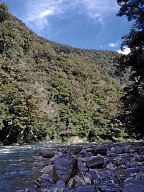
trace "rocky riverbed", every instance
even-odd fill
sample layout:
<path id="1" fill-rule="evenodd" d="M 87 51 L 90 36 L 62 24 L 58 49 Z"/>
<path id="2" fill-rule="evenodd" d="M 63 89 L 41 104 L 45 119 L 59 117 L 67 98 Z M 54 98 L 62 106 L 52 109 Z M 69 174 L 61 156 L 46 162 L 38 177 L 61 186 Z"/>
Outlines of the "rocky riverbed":
<path id="1" fill-rule="evenodd" d="M 144 142 L 134 142 L 132 143 L 101 143 L 97 144 L 93 143 L 62 146 L 56 147 L 53 149 L 48 149 L 46 146 L 39 149 L 38 154 L 37 161 L 39 169 L 41 176 L 35 180 L 35 191 L 38 192 L 144 192 Z M 32 192 L 28 189 L 23 190 L 18 191 L 20 192 Z"/>

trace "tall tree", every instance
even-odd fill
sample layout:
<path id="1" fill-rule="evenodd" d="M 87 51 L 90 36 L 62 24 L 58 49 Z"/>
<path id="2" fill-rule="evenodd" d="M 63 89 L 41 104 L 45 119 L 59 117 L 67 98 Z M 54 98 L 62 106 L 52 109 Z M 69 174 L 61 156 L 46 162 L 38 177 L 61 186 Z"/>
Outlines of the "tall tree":
<path id="1" fill-rule="evenodd" d="M 9 15 L 8 11 L 8 7 L 4 2 L 0 2 L 0 22 L 1 22 L 5 21 L 8 17 Z"/>
<path id="2" fill-rule="evenodd" d="M 129 67 L 130 67 L 131 71 L 130 75 L 131 85 L 125 88 L 125 95 L 122 99 L 124 103 L 124 109 L 123 120 L 129 134 L 138 138 L 143 138 L 144 134 L 144 1 L 142 0 L 117 0 L 118 4 L 120 7 L 119 11 L 116 16 L 126 16 L 128 20 L 129 21 L 133 21 L 133 24 L 131 28 L 130 33 L 124 36 L 123 39 L 122 48 L 127 47 L 129 48 L 131 52 L 126 56 L 122 56 L 120 60 L 120 69 L 123 71 Z"/>

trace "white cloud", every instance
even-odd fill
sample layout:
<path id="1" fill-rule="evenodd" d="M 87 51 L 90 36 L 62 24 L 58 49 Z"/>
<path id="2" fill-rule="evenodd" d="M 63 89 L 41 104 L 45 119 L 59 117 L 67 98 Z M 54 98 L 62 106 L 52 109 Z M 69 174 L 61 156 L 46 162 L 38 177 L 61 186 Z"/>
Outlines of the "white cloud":
<path id="1" fill-rule="evenodd" d="M 73 10 L 77 11 L 81 14 L 84 14 L 93 19 L 97 22 L 101 24 L 101 26 L 104 26 L 105 20 L 108 16 L 113 15 L 118 11 L 118 6 L 116 1 L 114 0 L 27 0 L 29 1 L 25 1 L 26 5 L 26 11 L 25 18 L 23 18 L 23 19 L 28 26 L 33 30 L 39 31 L 43 30 L 46 26 L 50 24 L 50 17 L 56 15 L 63 17 L 63 13 L 64 13 L 68 10 Z"/>
<path id="2" fill-rule="evenodd" d="M 109 43 L 108 46 L 114 48 L 115 48 L 120 44 L 118 43 Z"/>
<path id="3" fill-rule="evenodd" d="M 60 0 L 53 1 L 49 0 L 41 0 L 43 1 L 35 0 L 30 0 L 26 2 L 26 14 L 25 18 L 23 18 L 27 25 L 34 30 L 39 31 L 43 30 L 49 23 L 49 16 L 55 15 L 56 14 L 60 14 L 61 12 L 61 7 L 60 5 L 62 1 Z"/>
<path id="4" fill-rule="evenodd" d="M 43 18 L 49 15 L 53 14 L 53 10 L 47 10 L 43 12 L 39 15 L 39 18 Z"/>
<path id="5" fill-rule="evenodd" d="M 78 0 L 74 0 L 70 1 L 66 0 L 40 0 L 42 1 L 36 0 L 28 0 L 30 1 L 26 2 L 26 19 L 27 21 L 31 21 L 39 18 L 43 19 L 51 15 L 58 15 L 63 13 L 69 8 L 71 8 L 75 6 L 78 2 Z"/>
<path id="6" fill-rule="evenodd" d="M 122 50 L 118 50 L 117 52 L 125 55 L 129 54 L 131 52 L 129 48 L 125 47 L 127 48 L 125 48 Z"/>
<path id="7" fill-rule="evenodd" d="M 86 10 L 86 14 L 87 14 L 91 17 L 95 19 L 97 19 L 103 24 L 104 19 L 109 16 L 115 14 L 118 10 L 118 5 L 116 1 L 114 0 L 83 0 L 83 2 L 85 6 Z"/>

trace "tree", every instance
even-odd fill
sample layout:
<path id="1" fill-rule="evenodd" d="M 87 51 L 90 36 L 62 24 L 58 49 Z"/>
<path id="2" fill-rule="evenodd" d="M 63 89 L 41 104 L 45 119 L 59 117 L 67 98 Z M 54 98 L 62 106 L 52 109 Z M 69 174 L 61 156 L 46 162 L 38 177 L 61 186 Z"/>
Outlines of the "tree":
<path id="1" fill-rule="evenodd" d="M 0 2 L 0 22 L 1 22 L 5 21 L 8 17 L 9 15 L 8 11 L 8 7 L 4 2 Z"/>
<path id="2" fill-rule="evenodd" d="M 124 112 L 122 118 L 125 125 L 129 134 L 138 138 L 142 138 L 144 135 L 144 1 L 142 0 L 117 0 L 118 4 L 120 5 L 120 9 L 118 13 L 117 12 L 117 16 L 126 16 L 128 20 L 129 21 L 133 21 L 133 24 L 129 34 L 128 34 L 123 37 L 122 48 L 128 47 L 129 48 L 131 52 L 126 56 L 122 56 L 120 60 L 120 67 L 121 71 L 125 71 L 129 66 L 130 70 L 131 68 L 130 79 L 132 83 L 124 89 L 125 93 L 125 95 L 122 99 L 124 103 Z"/>

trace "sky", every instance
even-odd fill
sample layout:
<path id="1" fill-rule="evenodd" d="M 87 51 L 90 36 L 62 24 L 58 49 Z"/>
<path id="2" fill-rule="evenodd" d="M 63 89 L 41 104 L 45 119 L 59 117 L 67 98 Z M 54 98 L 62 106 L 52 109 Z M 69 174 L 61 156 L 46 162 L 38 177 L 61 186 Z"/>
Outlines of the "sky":
<path id="1" fill-rule="evenodd" d="M 118 5 L 116 0 L 3 0 L 9 7 L 9 11 L 15 16 L 24 22 L 26 26 L 37 34 L 47 39 L 58 43 L 65 44 L 75 47 L 79 48 L 101 50 L 112 50 L 119 51 L 122 41 L 122 36 L 129 33 L 132 23 L 128 22 L 126 17 L 117 17 L 116 15 L 120 7 Z M 128 51 L 128 49 L 125 50 Z"/>

